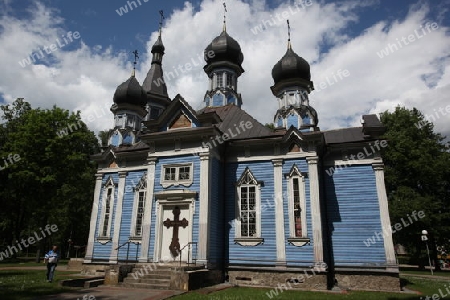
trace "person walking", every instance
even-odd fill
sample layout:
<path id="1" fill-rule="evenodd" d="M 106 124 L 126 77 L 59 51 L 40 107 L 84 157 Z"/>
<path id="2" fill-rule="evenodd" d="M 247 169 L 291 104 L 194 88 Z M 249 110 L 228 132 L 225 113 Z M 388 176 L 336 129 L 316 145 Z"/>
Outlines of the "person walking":
<path id="1" fill-rule="evenodd" d="M 44 261 L 47 265 L 47 271 L 46 275 L 47 281 L 51 283 L 53 280 L 55 269 L 56 268 L 59 256 L 57 252 L 58 247 L 55 244 L 49 252 L 45 254 Z"/>

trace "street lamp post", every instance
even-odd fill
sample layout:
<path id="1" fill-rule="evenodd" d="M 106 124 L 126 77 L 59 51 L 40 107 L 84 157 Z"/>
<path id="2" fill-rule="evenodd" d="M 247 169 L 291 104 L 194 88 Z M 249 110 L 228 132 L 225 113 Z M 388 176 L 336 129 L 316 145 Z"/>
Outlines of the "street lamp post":
<path id="1" fill-rule="evenodd" d="M 429 263 L 431 274 L 432 276 L 433 274 L 433 270 L 432 266 L 429 252 L 428 243 L 427 244 L 428 238 L 427 239 L 428 232 L 426 230 L 422 230 L 422 234 L 421 238 L 423 242 L 424 241 L 426 245 L 427 252 Z"/>

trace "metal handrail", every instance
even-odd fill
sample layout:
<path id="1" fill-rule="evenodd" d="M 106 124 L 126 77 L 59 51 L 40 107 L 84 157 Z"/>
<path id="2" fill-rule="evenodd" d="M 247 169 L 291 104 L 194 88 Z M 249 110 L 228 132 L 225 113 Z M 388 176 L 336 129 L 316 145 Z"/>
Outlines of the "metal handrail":
<path id="1" fill-rule="evenodd" d="M 115 249 L 116 250 L 118 250 L 127 244 L 128 244 L 127 251 L 126 263 L 128 264 L 129 260 L 130 243 L 133 243 L 137 245 L 136 250 L 136 262 L 138 259 L 138 257 L 139 243 L 136 243 L 130 240 L 128 240 L 128 241 L 122 244 Z M 117 251 L 117 263 L 119 260 L 119 251 Z"/>
<path id="2" fill-rule="evenodd" d="M 180 256 L 180 268 L 181 266 L 182 254 L 182 250 L 187 247 L 188 247 L 188 256 L 187 263 L 188 267 L 190 265 L 190 261 L 191 245 L 195 245 L 195 258 L 192 259 L 194 265 L 196 265 L 197 246 L 197 242 L 189 242 L 181 248 L 179 252 Z"/>

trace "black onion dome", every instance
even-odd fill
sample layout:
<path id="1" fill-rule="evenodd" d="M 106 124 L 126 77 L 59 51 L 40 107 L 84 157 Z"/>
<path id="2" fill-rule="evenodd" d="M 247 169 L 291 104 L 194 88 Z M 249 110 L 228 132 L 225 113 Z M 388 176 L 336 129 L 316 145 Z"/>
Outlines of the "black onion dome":
<path id="1" fill-rule="evenodd" d="M 204 54 L 204 58 L 207 64 L 210 64 L 214 62 L 225 61 L 231 62 L 240 66 L 242 63 L 244 58 L 239 43 L 225 32 L 224 30 L 220 35 L 213 39 L 213 40 L 206 48 Z M 213 55 L 207 54 L 213 51 Z"/>
<path id="2" fill-rule="evenodd" d="M 157 53 L 159 53 L 164 54 L 165 48 L 162 41 L 161 36 L 160 34 L 158 38 L 158 39 L 152 47 L 151 52 L 152 54 Z"/>
<path id="3" fill-rule="evenodd" d="M 310 65 L 306 60 L 299 56 L 289 47 L 286 53 L 274 66 L 272 70 L 272 76 L 274 80 L 275 84 L 285 79 L 292 79 L 297 78 L 305 80 L 309 82 L 311 78 L 310 69 Z"/>
<path id="4" fill-rule="evenodd" d="M 114 103 L 118 104 L 125 103 L 137 105 L 142 107 L 146 105 L 146 100 L 145 95 L 141 86 L 135 77 L 131 76 L 128 80 L 119 85 L 116 90 L 113 99 Z"/>

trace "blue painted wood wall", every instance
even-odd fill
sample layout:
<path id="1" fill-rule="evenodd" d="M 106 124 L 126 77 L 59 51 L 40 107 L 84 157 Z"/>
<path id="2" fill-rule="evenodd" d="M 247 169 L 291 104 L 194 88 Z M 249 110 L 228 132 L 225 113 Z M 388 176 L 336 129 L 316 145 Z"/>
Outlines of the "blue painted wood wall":
<path id="1" fill-rule="evenodd" d="M 326 202 L 328 217 L 328 223 L 331 241 L 331 259 L 334 259 L 335 266 L 371 266 L 382 265 L 386 262 L 383 240 L 379 241 L 369 248 L 364 244 L 364 240 L 371 237 L 377 232 L 381 231 L 381 221 L 376 186 L 375 175 L 371 165 L 354 165 L 339 170 L 331 176 L 327 175 L 324 171 L 325 183 Z"/>

